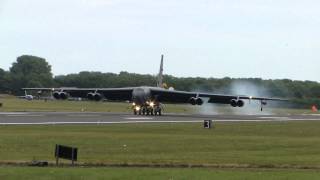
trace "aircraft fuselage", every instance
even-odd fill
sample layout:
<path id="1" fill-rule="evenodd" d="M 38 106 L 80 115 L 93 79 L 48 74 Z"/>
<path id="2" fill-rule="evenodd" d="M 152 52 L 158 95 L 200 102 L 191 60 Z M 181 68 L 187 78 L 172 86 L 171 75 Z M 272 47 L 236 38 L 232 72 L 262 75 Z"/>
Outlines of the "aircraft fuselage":
<path id="1" fill-rule="evenodd" d="M 132 99 L 133 103 L 135 103 L 137 105 L 144 105 L 146 102 L 151 100 L 151 92 L 150 88 L 146 87 L 136 87 L 138 88 L 134 88 L 132 94 Z"/>

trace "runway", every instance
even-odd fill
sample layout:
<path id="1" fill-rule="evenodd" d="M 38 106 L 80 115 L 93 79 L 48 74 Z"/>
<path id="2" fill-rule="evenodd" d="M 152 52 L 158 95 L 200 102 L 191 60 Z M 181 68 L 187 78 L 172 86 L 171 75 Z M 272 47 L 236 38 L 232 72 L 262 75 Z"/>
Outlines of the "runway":
<path id="1" fill-rule="evenodd" d="M 136 116 L 131 114 L 121 113 L 105 113 L 73 112 L 0 112 L 0 125 L 38 125 L 61 124 L 114 124 L 137 123 L 189 123 L 202 122 L 205 120 L 212 120 L 215 122 L 272 122 L 295 121 L 320 121 L 320 114 L 302 115 L 234 115 L 198 115 L 176 114 L 167 114 L 163 116 Z"/>

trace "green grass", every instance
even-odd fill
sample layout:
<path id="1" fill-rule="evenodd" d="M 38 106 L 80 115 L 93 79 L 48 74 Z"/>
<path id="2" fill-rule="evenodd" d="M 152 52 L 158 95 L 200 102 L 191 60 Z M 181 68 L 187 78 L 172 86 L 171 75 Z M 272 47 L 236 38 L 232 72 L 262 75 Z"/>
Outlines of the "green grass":
<path id="1" fill-rule="evenodd" d="M 157 180 L 157 179 L 161 180 L 165 179 L 172 180 L 178 180 L 195 179 L 199 180 L 204 179 L 242 180 L 289 180 L 298 180 L 302 179 L 315 180 L 319 179 L 320 173 L 316 171 L 308 170 L 299 170 L 295 171 L 281 170 L 227 170 L 205 169 L 168 169 L 162 168 L 158 169 L 150 168 L 28 168 L 24 167 L 14 168 L 2 167 L 0 170 L 0 179 L 11 180 L 18 180 L 22 179 L 27 180 L 39 179 L 44 180 L 64 180 L 93 179 L 97 180 L 102 179 L 108 179 L 121 180 L 125 179 L 138 180 L 151 180 L 149 179 Z"/>
<path id="2" fill-rule="evenodd" d="M 215 128 L 210 130 L 202 129 L 202 124 L 198 123 L 192 124 L 129 124 L 101 126 L 102 125 L 78 126 L 73 125 L 63 126 L 0 126 L 0 161 L 17 161 L 46 160 L 54 162 L 54 148 L 55 144 L 63 144 L 79 147 L 79 163 L 131 164 L 201 164 L 244 165 L 269 167 L 276 166 L 297 166 L 299 167 L 320 166 L 320 122 L 279 122 L 277 123 L 217 123 Z"/>

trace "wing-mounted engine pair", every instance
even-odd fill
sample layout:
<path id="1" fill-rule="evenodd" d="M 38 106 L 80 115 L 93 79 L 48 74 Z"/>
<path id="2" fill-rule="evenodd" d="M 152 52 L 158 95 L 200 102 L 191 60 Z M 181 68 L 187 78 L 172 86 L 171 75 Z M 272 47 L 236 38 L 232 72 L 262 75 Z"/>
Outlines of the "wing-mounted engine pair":
<path id="1" fill-rule="evenodd" d="M 90 92 L 87 94 L 87 98 L 90 100 L 99 101 L 103 99 L 103 96 L 100 92 L 99 94 L 97 90 L 94 92 Z"/>

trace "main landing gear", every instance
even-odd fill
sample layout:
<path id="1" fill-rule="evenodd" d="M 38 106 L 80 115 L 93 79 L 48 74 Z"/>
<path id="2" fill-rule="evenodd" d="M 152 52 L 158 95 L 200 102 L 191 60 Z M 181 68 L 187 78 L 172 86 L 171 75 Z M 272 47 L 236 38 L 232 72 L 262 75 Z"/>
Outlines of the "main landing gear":
<path id="1" fill-rule="evenodd" d="M 161 116 L 162 114 L 162 107 L 161 109 L 160 105 L 155 105 L 153 106 L 145 106 L 141 107 L 139 106 L 135 106 L 133 107 L 133 111 L 134 115 L 142 115 L 151 116 L 149 115 L 154 116 L 158 116 L 156 115 Z"/>

